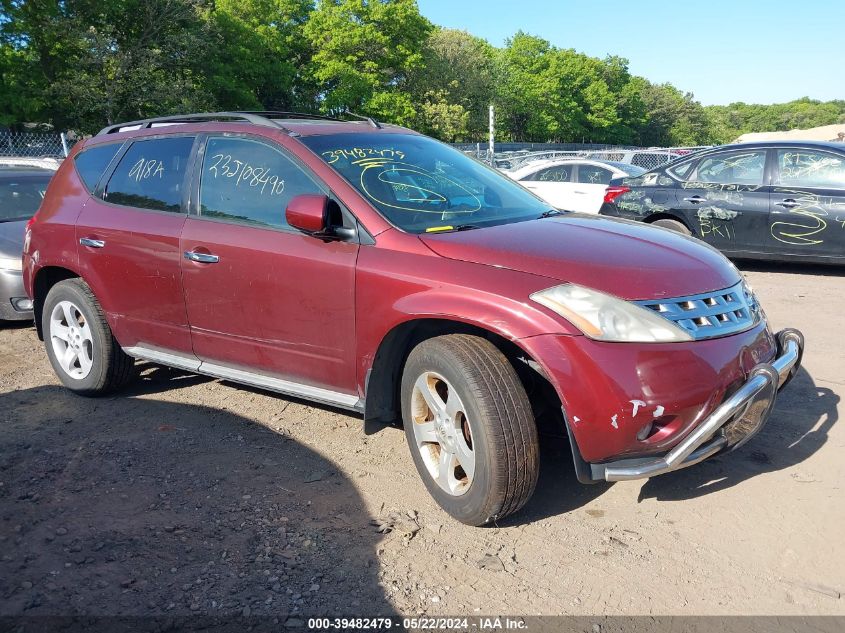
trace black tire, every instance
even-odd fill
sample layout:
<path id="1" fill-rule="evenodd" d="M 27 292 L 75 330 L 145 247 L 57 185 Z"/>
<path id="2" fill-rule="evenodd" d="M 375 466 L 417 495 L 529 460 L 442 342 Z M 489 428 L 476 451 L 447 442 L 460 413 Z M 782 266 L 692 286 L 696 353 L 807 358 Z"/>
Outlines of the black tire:
<path id="1" fill-rule="evenodd" d="M 663 227 L 688 236 L 692 234 L 689 228 L 680 221 L 671 219 L 663 218 L 650 223 L 654 226 Z"/>
<path id="2" fill-rule="evenodd" d="M 42 329 L 46 351 L 55 372 L 65 387 L 81 395 L 94 396 L 105 394 L 120 388 L 134 377 L 134 359 L 124 353 L 113 335 L 100 306 L 87 283 L 79 278 L 63 280 L 51 288 L 45 300 L 42 315 Z M 51 319 L 54 309 L 62 302 L 69 302 L 75 306 L 81 316 L 81 323 L 89 326 L 91 336 L 88 348 L 91 361 L 90 369 L 84 377 L 74 378 L 63 368 L 57 357 L 53 341 Z"/>
<path id="3" fill-rule="evenodd" d="M 454 334 L 425 340 L 412 350 L 404 366 L 401 389 L 402 413 L 407 441 L 417 469 L 431 495 L 447 513 L 462 523 L 479 526 L 514 513 L 524 506 L 535 490 L 539 468 L 537 431 L 528 397 L 514 369 L 503 354 L 491 342 L 477 336 Z M 461 494 L 455 495 L 443 489 L 429 469 L 415 437 L 413 401 L 416 380 L 432 372 L 444 378 L 448 388 L 454 390 L 466 410 L 465 422 L 471 431 L 463 437 L 469 436 L 474 457 L 474 475 Z M 440 444 L 424 444 L 439 455 Z"/>

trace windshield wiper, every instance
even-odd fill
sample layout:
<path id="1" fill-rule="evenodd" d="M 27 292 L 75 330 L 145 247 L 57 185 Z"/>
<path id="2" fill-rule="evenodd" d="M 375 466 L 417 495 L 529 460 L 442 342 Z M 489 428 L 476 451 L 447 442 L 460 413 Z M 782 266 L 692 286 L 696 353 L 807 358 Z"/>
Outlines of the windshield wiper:
<path id="1" fill-rule="evenodd" d="M 480 226 L 468 223 L 463 224 L 454 225 L 453 231 L 463 231 L 476 229 L 481 228 Z"/>
<path id="2" fill-rule="evenodd" d="M 565 214 L 565 212 L 558 209 L 550 209 L 540 214 L 539 219 L 547 218 Z"/>

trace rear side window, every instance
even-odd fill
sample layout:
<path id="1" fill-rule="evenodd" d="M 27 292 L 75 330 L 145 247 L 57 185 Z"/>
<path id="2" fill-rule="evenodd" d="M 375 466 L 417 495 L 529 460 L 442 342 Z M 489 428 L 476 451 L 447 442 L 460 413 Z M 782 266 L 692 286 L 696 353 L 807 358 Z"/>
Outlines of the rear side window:
<path id="1" fill-rule="evenodd" d="M 778 149 L 777 154 L 777 171 L 776 184 L 781 186 L 845 188 L 845 160 L 831 154 L 809 150 L 797 149 Z"/>
<path id="2" fill-rule="evenodd" d="M 185 182 L 185 173 L 194 140 L 194 137 L 171 137 L 138 141 L 134 142 L 121 159 L 106 187 L 104 198 L 110 203 L 138 208 L 174 212 L 180 212 Z"/>
<path id="3" fill-rule="evenodd" d="M 325 193 L 310 176 L 279 150 L 264 143 L 242 138 L 214 138 L 209 138 L 204 156 L 200 187 L 200 207 L 202 217 L 225 219 L 261 226 L 284 228 L 288 226 L 285 220 L 285 212 L 288 202 L 296 195 Z"/>
<path id="4" fill-rule="evenodd" d="M 600 184 L 604 185 L 609 184 L 613 176 L 611 171 L 601 167 L 586 165 L 580 165 L 578 168 L 578 182 L 586 184 Z"/>
<path id="5" fill-rule="evenodd" d="M 100 178 L 122 145 L 122 143 L 114 143 L 110 144 L 92 147 L 77 154 L 74 160 L 76 168 L 82 180 L 89 192 L 93 192 Z"/>

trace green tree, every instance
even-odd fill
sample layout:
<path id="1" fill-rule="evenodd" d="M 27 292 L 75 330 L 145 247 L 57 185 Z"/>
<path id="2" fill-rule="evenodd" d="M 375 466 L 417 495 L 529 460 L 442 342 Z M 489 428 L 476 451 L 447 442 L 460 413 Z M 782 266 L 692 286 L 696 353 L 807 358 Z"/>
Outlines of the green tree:
<path id="1" fill-rule="evenodd" d="M 421 48 L 432 27 L 429 21 L 420 14 L 415 0 L 320 0 L 304 28 L 304 33 L 313 50 L 309 71 L 319 90 L 318 99 L 321 107 L 327 111 L 349 109 L 401 124 L 413 124 L 416 114 L 415 104 L 407 91 L 408 75 L 424 63 Z"/>
<path id="2" fill-rule="evenodd" d="M 300 71 L 307 63 L 311 53 L 302 31 L 312 8 L 311 0 L 216 0 L 213 11 L 209 12 L 211 45 L 204 68 L 204 86 L 219 108 L 226 110 L 251 109 L 283 110 L 314 109 L 314 90 Z"/>
<path id="3" fill-rule="evenodd" d="M 204 21 L 205 0 L 114 0 L 107 2 L 80 0 L 52 3 L 2 0 L 2 45 L 17 54 L 14 76 L 33 78 L 22 86 L 22 98 L 36 107 L 35 116 L 60 128 L 72 127 L 89 133 L 106 123 L 154 115 L 202 109 L 212 101 L 203 88 L 196 61 L 204 59 L 207 40 Z"/>
<path id="4" fill-rule="evenodd" d="M 647 120 L 639 132 L 638 141 L 643 146 L 692 146 L 711 143 L 710 121 L 703 107 L 699 102 L 695 101 L 691 93 L 683 93 L 670 84 L 652 84 L 643 79 L 639 79 L 640 96 L 645 106 Z"/>
<path id="5" fill-rule="evenodd" d="M 443 139 L 450 138 L 461 140 L 484 138 L 488 123 L 488 107 L 492 102 L 495 90 L 495 49 L 487 42 L 464 31 L 436 27 L 430 33 L 422 49 L 423 63 L 414 69 L 409 78 L 409 89 L 415 101 L 423 110 L 420 114 L 423 129 Z M 450 116 L 443 117 L 444 112 L 451 112 Z M 441 113 L 432 118 L 434 112 Z M 440 121 L 436 126 L 434 120 Z"/>

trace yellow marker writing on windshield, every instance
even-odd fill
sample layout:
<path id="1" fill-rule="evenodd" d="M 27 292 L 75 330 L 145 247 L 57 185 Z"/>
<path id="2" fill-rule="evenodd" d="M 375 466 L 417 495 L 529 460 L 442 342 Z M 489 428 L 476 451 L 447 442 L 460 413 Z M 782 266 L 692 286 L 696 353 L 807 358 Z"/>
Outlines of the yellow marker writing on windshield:
<path id="1" fill-rule="evenodd" d="M 453 230 L 454 228 L 453 226 L 447 225 L 445 226 L 430 227 L 426 229 L 426 232 L 436 232 L 449 230 Z"/>

